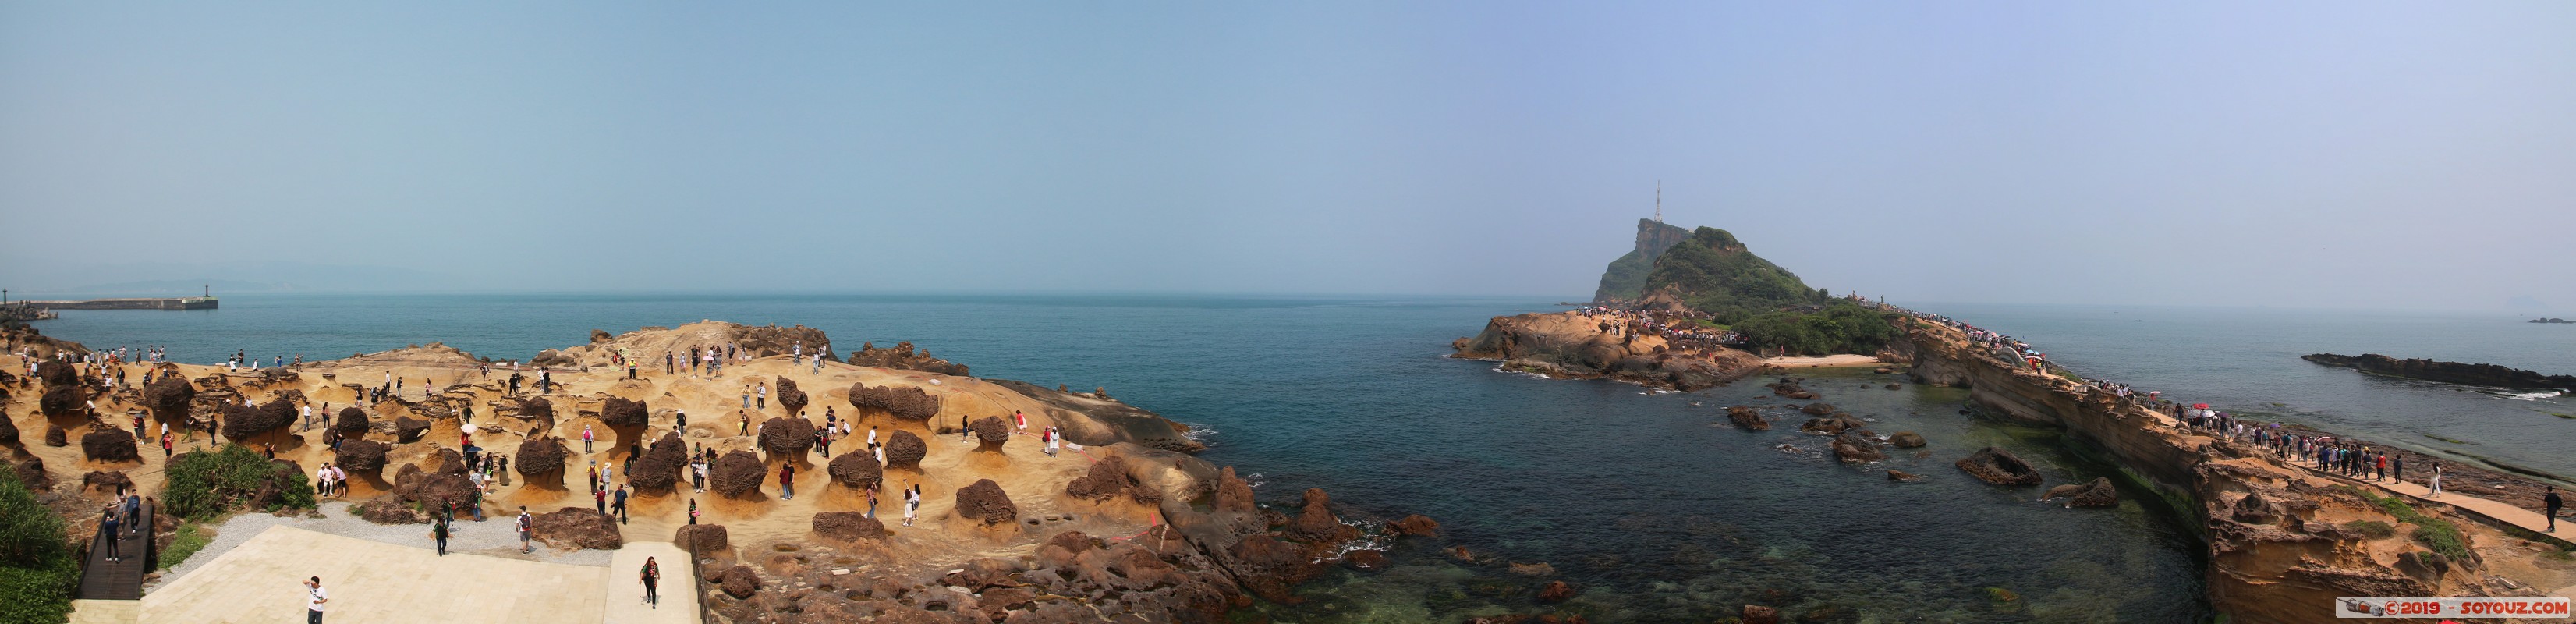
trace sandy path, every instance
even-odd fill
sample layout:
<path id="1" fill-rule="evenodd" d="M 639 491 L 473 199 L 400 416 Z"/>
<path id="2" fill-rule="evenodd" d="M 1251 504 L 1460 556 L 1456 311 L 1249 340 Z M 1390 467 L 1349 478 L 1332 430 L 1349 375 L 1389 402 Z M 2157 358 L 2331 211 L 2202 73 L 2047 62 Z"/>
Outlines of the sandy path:
<path id="1" fill-rule="evenodd" d="M 1854 354 L 1838 354 L 1834 355 L 1811 357 L 1801 356 L 1765 358 L 1766 365 L 1782 368 L 1856 367 L 1881 365 L 1883 362 L 1871 356 Z"/>

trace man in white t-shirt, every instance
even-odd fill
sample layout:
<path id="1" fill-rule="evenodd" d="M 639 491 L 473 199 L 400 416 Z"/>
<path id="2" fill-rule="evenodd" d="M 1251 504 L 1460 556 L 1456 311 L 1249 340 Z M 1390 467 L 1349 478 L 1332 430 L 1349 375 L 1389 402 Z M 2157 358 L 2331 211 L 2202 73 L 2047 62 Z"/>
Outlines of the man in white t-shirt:
<path id="1" fill-rule="evenodd" d="M 325 603 L 329 602 L 326 591 L 320 582 L 318 576 L 310 578 L 306 585 L 308 592 L 308 624 L 322 624 L 325 607 Z"/>

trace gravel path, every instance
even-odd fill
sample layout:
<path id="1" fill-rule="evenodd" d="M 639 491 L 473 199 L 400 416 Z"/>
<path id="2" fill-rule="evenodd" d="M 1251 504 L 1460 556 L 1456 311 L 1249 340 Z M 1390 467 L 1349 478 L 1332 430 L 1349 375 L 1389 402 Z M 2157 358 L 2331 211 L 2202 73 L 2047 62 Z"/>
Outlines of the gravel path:
<path id="1" fill-rule="evenodd" d="M 147 593 L 162 582 L 182 577 L 271 527 L 281 525 L 349 537 L 426 549 L 433 548 L 427 524 L 376 525 L 351 512 L 347 501 L 326 501 L 319 505 L 324 518 L 280 517 L 264 513 L 242 513 L 229 519 L 216 528 L 216 537 L 204 548 L 144 587 Z M 535 554 L 522 554 L 509 516 L 498 516 L 479 523 L 464 519 L 454 524 L 448 552 L 588 566 L 605 567 L 611 562 L 612 551 L 589 549 L 551 549 L 537 542 Z"/>

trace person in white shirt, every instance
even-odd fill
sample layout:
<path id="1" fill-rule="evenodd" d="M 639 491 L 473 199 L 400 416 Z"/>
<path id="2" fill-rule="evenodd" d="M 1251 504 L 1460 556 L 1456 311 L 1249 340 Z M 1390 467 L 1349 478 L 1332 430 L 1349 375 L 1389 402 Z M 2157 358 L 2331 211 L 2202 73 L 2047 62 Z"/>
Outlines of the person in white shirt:
<path id="1" fill-rule="evenodd" d="M 305 586 L 308 592 L 308 624 L 322 624 L 325 606 L 329 600 L 326 592 L 319 580 L 318 575 L 309 579 Z"/>

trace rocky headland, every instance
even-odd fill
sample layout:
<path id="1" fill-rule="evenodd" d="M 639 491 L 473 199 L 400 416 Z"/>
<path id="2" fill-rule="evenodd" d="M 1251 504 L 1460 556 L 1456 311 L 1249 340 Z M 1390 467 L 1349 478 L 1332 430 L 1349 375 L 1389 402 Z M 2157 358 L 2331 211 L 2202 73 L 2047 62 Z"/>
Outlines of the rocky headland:
<path id="1" fill-rule="evenodd" d="M 2576 375 L 2550 375 L 2492 364 L 2448 362 L 2417 358 L 2400 359 L 2378 354 L 2351 356 L 2321 353 L 2302 356 L 2303 360 L 2326 366 L 2357 369 L 2363 372 L 2435 382 L 2499 388 L 2524 389 L 2555 389 L 2576 391 Z"/>
<path id="2" fill-rule="evenodd" d="M 1628 330 L 1625 325 L 1576 312 L 1557 312 L 1494 317 L 1477 336 L 1452 341 L 1453 357 L 1499 361 L 1502 369 L 1565 379 L 1607 378 L 1650 386 L 1692 391 L 1729 383 L 1763 369 L 1763 358 L 1741 350 L 1723 349 L 1701 355 L 1684 354 L 1662 335 Z"/>
<path id="3" fill-rule="evenodd" d="M 1344 511 L 1319 489 L 1277 506 L 1264 505 L 1236 471 L 1200 460 L 1186 426 L 1097 392 L 966 377 L 965 368 L 911 348 L 861 348 L 838 362 L 819 329 L 702 322 L 614 334 L 596 330 L 585 344 L 545 351 L 517 368 L 436 343 L 258 372 L 179 364 L 123 365 L 131 375 L 157 374 L 150 390 L 67 376 L 40 393 L 38 379 L 0 378 L 1 431 L 19 473 L 76 526 L 93 525 L 108 488 L 55 484 L 126 482 L 149 497 L 163 490 L 160 475 L 162 454 L 139 452 L 123 424 L 130 414 L 196 433 L 180 450 L 206 449 L 224 439 L 268 449 L 305 470 L 332 461 L 348 467 L 357 512 L 378 523 L 426 522 L 421 510 L 473 499 L 459 442 L 514 461 L 480 504 L 493 522 L 507 522 L 521 504 L 538 513 L 538 540 L 562 548 L 617 548 L 625 542 L 670 540 L 695 554 L 695 563 L 665 569 L 699 582 L 710 622 L 1220 622 L 1258 601 L 1297 602 L 1293 587 L 1341 565 L 1384 561 L 1376 550 L 1403 535 L 1437 535 L 1436 523 L 1416 516 L 1378 536 L 1340 518 Z M 619 465 L 619 482 L 634 489 L 631 524 L 608 523 L 578 480 L 591 465 Z M 662 369 L 663 353 L 731 345 L 741 351 L 718 372 Z M 827 460 L 816 432 L 827 410 L 854 423 L 853 437 L 834 440 Z M 685 466 L 699 452 L 718 455 L 705 492 L 693 491 Z M 924 495 L 917 522 L 904 527 L 898 490 L 915 487 Z M 26 428 L 57 433 L 79 444 L 23 445 L 14 434 Z M 777 474 L 788 466 L 805 475 L 794 499 L 775 496 Z M 1067 450 L 1050 457 L 1036 435 L 1048 426 L 1063 431 Z M 863 446 L 873 432 L 888 444 L 883 464 Z M 769 398 L 743 407 L 745 387 L 768 387 Z M 66 406 L 39 406 L 40 394 L 75 394 Z M 545 362 L 556 387 L 540 391 L 536 362 Z M 365 392 L 393 390 L 387 378 L 404 381 L 388 398 L 368 402 Z M 585 428 L 598 432 L 595 451 L 577 442 Z M 336 451 L 323 443 L 326 431 L 348 436 Z M 304 405 L 322 416 L 309 424 L 297 416 Z M 77 345 L 48 343 L 48 348 L 82 354 Z M 1027 416 L 1026 429 L 1008 424 L 1015 412 Z M 78 409 L 81 400 L 96 400 L 97 414 Z"/>

